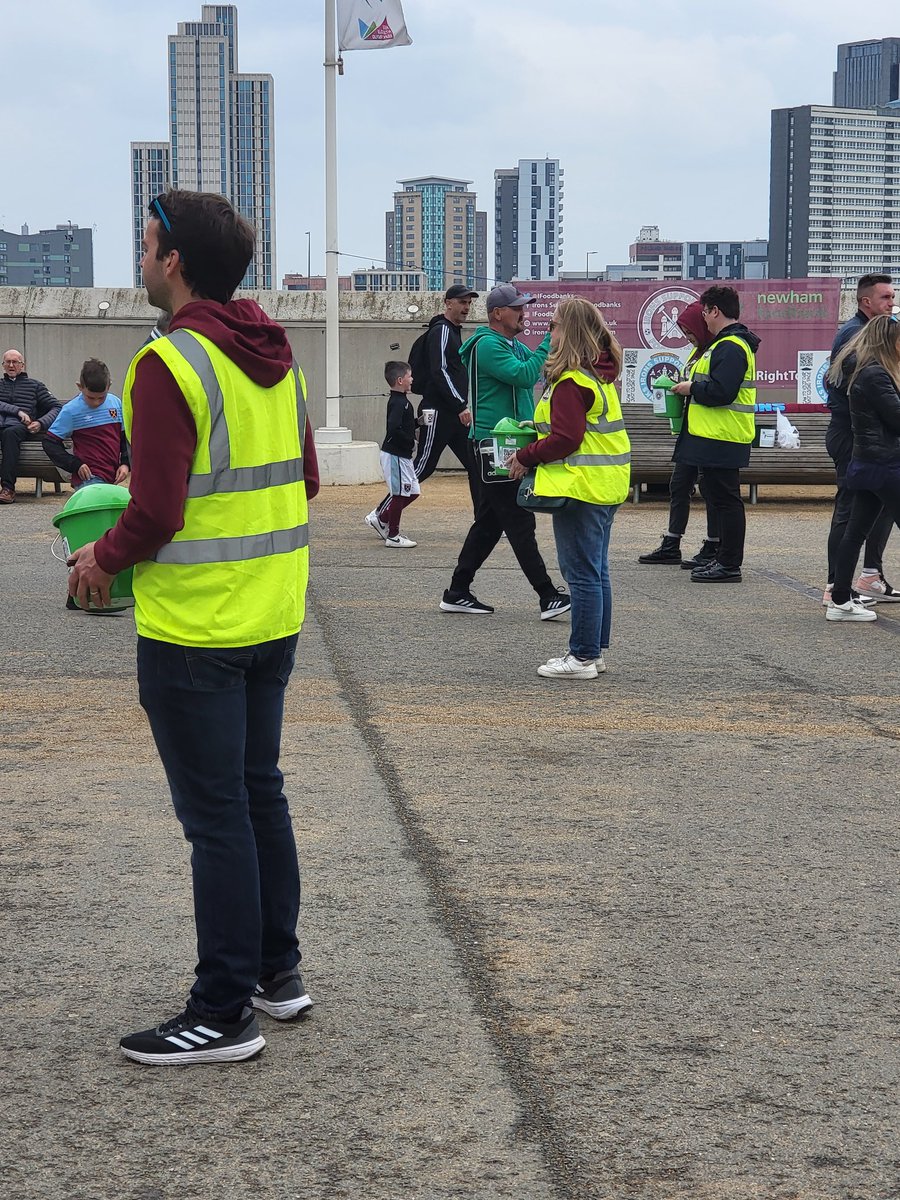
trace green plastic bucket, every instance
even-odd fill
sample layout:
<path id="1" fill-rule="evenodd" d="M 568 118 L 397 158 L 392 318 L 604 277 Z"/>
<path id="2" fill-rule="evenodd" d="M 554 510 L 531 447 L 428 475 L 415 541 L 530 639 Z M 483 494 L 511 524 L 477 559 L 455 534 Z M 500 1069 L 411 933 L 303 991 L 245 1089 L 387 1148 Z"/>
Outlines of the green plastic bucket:
<path id="1" fill-rule="evenodd" d="M 114 484 L 97 483 L 79 487 L 70 497 L 63 508 L 52 518 L 52 522 L 59 530 L 66 559 L 76 550 L 98 539 L 116 524 L 130 498 L 126 489 Z M 111 609 L 119 609 L 134 606 L 132 585 L 134 568 L 129 568 L 115 576 L 110 588 Z"/>
<path id="2" fill-rule="evenodd" d="M 518 422 L 511 418 L 502 418 L 492 429 L 494 465 L 492 473 L 495 476 L 508 476 L 508 472 L 504 465 L 506 459 L 510 454 L 536 441 L 537 435 L 531 422 Z"/>

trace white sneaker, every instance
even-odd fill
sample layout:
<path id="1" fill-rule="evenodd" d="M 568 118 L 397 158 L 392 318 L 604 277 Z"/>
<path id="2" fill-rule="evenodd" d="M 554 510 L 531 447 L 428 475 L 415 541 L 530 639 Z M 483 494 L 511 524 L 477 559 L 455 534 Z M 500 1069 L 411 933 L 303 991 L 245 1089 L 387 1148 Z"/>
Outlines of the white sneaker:
<path id="1" fill-rule="evenodd" d="M 417 542 L 398 533 L 395 537 L 385 536 L 385 545 L 389 547 L 398 548 L 411 548 L 416 546 Z"/>
<path id="2" fill-rule="evenodd" d="M 600 656 L 595 660 L 595 663 L 598 674 L 601 673 L 605 673 L 607 670 L 607 665 L 604 660 L 601 652 Z"/>
<path id="3" fill-rule="evenodd" d="M 583 661 L 568 653 L 565 656 L 551 659 L 546 663 L 537 668 L 537 673 L 541 676 L 547 678 L 575 678 L 592 679 L 596 678 L 599 672 L 605 670 L 605 663 L 601 668 L 596 660 Z"/>
<path id="4" fill-rule="evenodd" d="M 826 609 L 825 618 L 830 621 L 867 622 L 876 620 L 878 615 L 873 611 L 852 599 L 840 605 L 830 601 Z"/>
<path id="5" fill-rule="evenodd" d="M 379 519 L 375 509 L 364 517 L 364 522 L 385 541 L 388 539 L 388 526 Z"/>

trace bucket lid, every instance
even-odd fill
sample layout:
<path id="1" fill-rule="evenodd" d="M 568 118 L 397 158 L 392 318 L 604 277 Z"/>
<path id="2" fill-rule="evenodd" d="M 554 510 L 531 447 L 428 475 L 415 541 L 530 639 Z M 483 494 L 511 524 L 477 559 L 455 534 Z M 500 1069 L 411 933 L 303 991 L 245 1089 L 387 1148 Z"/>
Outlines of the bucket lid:
<path id="1" fill-rule="evenodd" d="M 503 417 L 497 422 L 492 431 L 493 435 L 533 434 L 534 430 L 533 423 L 529 422 L 518 422 L 512 418 L 508 417 Z"/>
<path id="2" fill-rule="evenodd" d="M 58 527 L 61 521 L 68 517 L 94 511 L 122 511 L 127 507 L 130 500 L 129 492 L 124 488 L 114 484 L 96 483 L 79 487 L 69 498 L 64 506 L 52 519 L 52 523 Z"/>

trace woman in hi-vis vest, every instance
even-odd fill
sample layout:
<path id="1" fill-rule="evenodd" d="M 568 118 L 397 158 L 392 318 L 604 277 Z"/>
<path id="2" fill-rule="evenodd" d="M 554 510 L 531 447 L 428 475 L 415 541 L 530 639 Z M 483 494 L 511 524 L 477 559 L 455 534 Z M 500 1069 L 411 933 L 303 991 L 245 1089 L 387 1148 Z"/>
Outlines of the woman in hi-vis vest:
<path id="1" fill-rule="evenodd" d="M 550 326 L 551 348 L 545 367 L 547 387 L 533 414 L 538 440 L 518 451 L 509 464 L 511 478 L 522 478 L 528 470 L 535 470 L 534 495 L 566 498 L 565 507 L 554 509 L 552 516 L 559 566 L 571 594 L 571 633 L 567 651 L 538 667 L 538 675 L 549 678 L 593 679 L 606 670 L 603 653 L 610 643 L 612 596 L 608 565 L 609 538 L 616 510 L 628 494 L 630 483 L 630 446 L 614 381 L 621 371 L 622 351 L 596 307 L 582 298 L 570 297 L 560 302 Z"/>

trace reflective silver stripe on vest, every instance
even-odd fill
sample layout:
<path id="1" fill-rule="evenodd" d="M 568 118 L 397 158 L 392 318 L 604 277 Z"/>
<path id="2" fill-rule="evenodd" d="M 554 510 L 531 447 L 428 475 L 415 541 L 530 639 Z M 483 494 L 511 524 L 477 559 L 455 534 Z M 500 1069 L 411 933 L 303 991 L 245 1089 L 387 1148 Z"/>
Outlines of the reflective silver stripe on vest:
<path id="1" fill-rule="evenodd" d="M 586 422 L 586 432 L 609 433 L 623 431 L 626 427 L 624 419 L 612 420 L 606 418 L 602 418 L 594 423 Z"/>
<path id="2" fill-rule="evenodd" d="M 612 420 L 602 417 L 596 422 L 587 422 L 585 427 L 587 432 L 599 433 L 610 433 L 622 431 L 626 428 L 624 419 Z M 550 423 L 536 422 L 535 427 L 536 431 L 540 433 L 551 433 L 551 427 Z"/>
<path id="3" fill-rule="evenodd" d="M 302 457 L 253 467 L 231 468 L 229 435 L 220 385 L 208 353 L 203 345 L 188 330 L 175 330 L 168 338 L 197 374 L 210 411 L 210 436 L 209 440 L 210 474 L 191 474 L 188 484 L 188 498 L 196 498 L 221 493 L 247 492 L 303 481 Z M 295 361 L 292 366 L 295 382 L 299 431 L 302 446 L 306 423 L 306 408 L 298 367 Z"/>
<path id="4" fill-rule="evenodd" d="M 603 455 L 575 455 L 562 460 L 566 465 L 575 466 L 618 466 L 631 464 L 631 452 L 626 452 L 621 454 Z"/>
<path id="5" fill-rule="evenodd" d="M 736 401 L 728 405 L 702 406 L 712 411 L 718 410 L 745 413 L 755 413 L 756 408 L 755 401 L 749 403 Z M 756 391 L 755 379 L 746 379 L 742 381 L 740 390 L 749 390 Z M 710 377 L 707 373 L 695 372 L 692 380 L 709 381 Z"/>
<path id="6" fill-rule="evenodd" d="M 154 562 L 166 564 L 195 565 L 244 561 L 273 555 L 293 552 L 308 546 L 308 525 L 262 534 L 222 538 L 175 541 L 161 548 L 155 557 Z"/>

